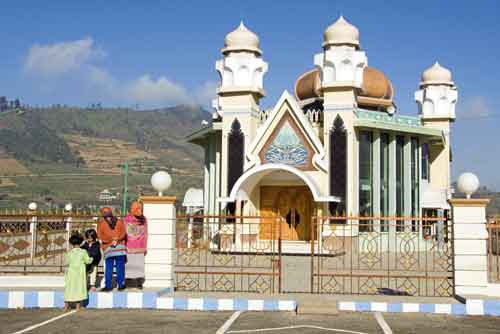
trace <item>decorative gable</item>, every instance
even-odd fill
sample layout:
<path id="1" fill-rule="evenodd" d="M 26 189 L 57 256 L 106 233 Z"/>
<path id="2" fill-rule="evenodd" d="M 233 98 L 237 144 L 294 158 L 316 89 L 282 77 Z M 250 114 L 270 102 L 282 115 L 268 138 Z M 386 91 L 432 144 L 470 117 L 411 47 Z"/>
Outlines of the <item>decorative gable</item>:
<path id="1" fill-rule="evenodd" d="M 317 169 L 326 172 L 327 168 L 324 149 L 322 144 L 303 111 L 292 96 L 285 91 L 273 109 L 264 123 L 258 130 L 247 152 L 247 156 L 248 162 L 245 169 L 247 170 L 255 165 L 264 164 L 277 164 L 286 165 L 303 170 L 313 170 Z"/>
<path id="2" fill-rule="evenodd" d="M 266 144 L 264 146 L 259 155 L 262 163 L 279 163 L 292 166 L 299 169 L 308 170 L 312 169 L 312 159 L 314 152 L 310 145 L 304 137 L 288 112 L 286 112 L 283 116 L 278 124 L 274 129 Z"/>

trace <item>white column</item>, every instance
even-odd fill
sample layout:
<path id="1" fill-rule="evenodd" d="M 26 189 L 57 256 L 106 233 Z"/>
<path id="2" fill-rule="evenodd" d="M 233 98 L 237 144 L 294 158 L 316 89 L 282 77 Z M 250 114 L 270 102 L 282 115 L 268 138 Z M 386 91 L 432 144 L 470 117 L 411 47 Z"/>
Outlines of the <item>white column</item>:
<path id="1" fill-rule="evenodd" d="M 487 241 L 488 235 L 486 227 L 486 207 L 489 202 L 489 199 L 450 199 L 449 201 L 452 207 L 454 236 L 455 293 L 458 295 L 468 295 L 487 294 L 488 275 L 487 252 Z"/>
<path id="2" fill-rule="evenodd" d="M 175 197 L 145 196 L 140 198 L 143 204 L 144 215 L 148 220 L 148 237 L 147 254 L 145 258 L 145 281 L 144 286 L 148 288 L 174 288 L 175 253 L 176 237 L 176 220 Z"/>
<path id="3" fill-rule="evenodd" d="M 380 132 L 374 130 L 373 135 L 373 142 L 372 146 L 373 154 L 372 167 L 373 165 L 372 176 L 372 212 L 372 216 L 381 216 L 380 199 L 381 180 L 380 177 L 380 143 L 381 139 L 380 136 Z M 383 221 L 378 220 L 374 222 L 376 231 L 380 233 L 380 225 Z"/>
<path id="4" fill-rule="evenodd" d="M 37 220 L 36 211 L 32 216 L 31 218 L 30 227 L 31 240 L 30 255 L 30 259 L 33 264 L 33 262 L 36 253 L 37 241 L 37 235 L 38 231 Z"/>

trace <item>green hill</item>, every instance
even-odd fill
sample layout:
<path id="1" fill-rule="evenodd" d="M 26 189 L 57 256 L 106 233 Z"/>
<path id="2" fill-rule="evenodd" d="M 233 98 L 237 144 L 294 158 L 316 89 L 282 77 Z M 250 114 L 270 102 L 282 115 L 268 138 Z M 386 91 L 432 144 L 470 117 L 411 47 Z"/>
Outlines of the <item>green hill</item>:
<path id="1" fill-rule="evenodd" d="M 28 110 L 23 113 L 0 114 L 0 159 L 5 158 L 12 167 L 14 158 L 23 168 L 17 173 L 1 166 L 8 166 L 0 160 L 0 207 L 11 206 L 24 206 L 26 201 L 33 200 L 59 204 L 70 201 L 84 205 L 96 202 L 97 193 L 107 187 L 118 193 L 123 188 L 121 170 L 116 166 L 128 160 L 130 167 L 130 190 L 132 198 L 142 192 L 150 192 L 149 179 L 152 172 L 159 169 L 167 169 L 173 175 L 174 181 L 172 192 L 181 197 L 188 186 L 201 186 L 201 172 L 202 152 L 200 148 L 185 141 L 184 137 L 201 125 L 201 121 L 210 119 L 210 114 L 197 106 L 186 106 L 182 105 L 170 108 L 137 111 L 123 108 L 102 108 L 90 110 L 85 108 L 63 107 L 43 108 Z M 64 182 L 56 181 L 57 175 L 64 175 Z M 70 183 L 78 187 L 67 187 Z"/>

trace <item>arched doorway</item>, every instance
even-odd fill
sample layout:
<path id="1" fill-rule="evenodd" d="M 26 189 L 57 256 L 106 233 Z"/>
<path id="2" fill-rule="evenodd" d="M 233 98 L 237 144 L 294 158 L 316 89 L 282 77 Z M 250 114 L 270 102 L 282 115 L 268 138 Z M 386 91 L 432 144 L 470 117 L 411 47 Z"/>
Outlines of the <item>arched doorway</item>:
<path id="1" fill-rule="evenodd" d="M 307 186 L 260 186 L 260 214 L 264 219 L 265 222 L 259 232 L 259 237 L 264 240 L 275 239 L 279 236 L 285 241 L 306 241 L 310 240 L 311 227 L 311 218 L 313 214 L 314 204 L 312 195 Z M 272 224 L 278 217 L 280 218 L 277 224 Z M 275 226 L 275 231 L 273 231 L 271 226 Z"/>

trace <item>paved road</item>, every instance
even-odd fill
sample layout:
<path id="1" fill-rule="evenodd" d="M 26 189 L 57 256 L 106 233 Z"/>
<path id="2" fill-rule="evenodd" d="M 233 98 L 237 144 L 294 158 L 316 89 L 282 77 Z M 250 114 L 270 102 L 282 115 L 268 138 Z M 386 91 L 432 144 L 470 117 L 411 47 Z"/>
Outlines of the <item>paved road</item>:
<path id="1" fill-rule="evenodd" d="M 384 331 L 382 326 L 377 320 L 374 313 L 342 313 L 333 316 L 307 315 L 297 315 L 285 312 L 276 313 L 252 312 L 243 312 L 228 327 L 226 333 L 283 333 L 290 334 L 335 333 L 376 334 L 380 333 L 465 334 L 487 334 L 500 333 L 500 318 L 488 317 L 460 317 L 414 314 L 382 314 L 387 326 Z M 137 334 L 144 333 L 176 333 L 180 334 L 197 333 L 217 333 L 235 312 L 182 312 L 159 310 L 83 310 L 66 316 L 32 330 L 27 333 L 42 334 L 75 333 L 86 332 L 94 334 L 103 333 Z M 12 310 L 8 311 L 0 311 L 0 334 L 12 334 L 63 314 L 61 310 Z"/>

